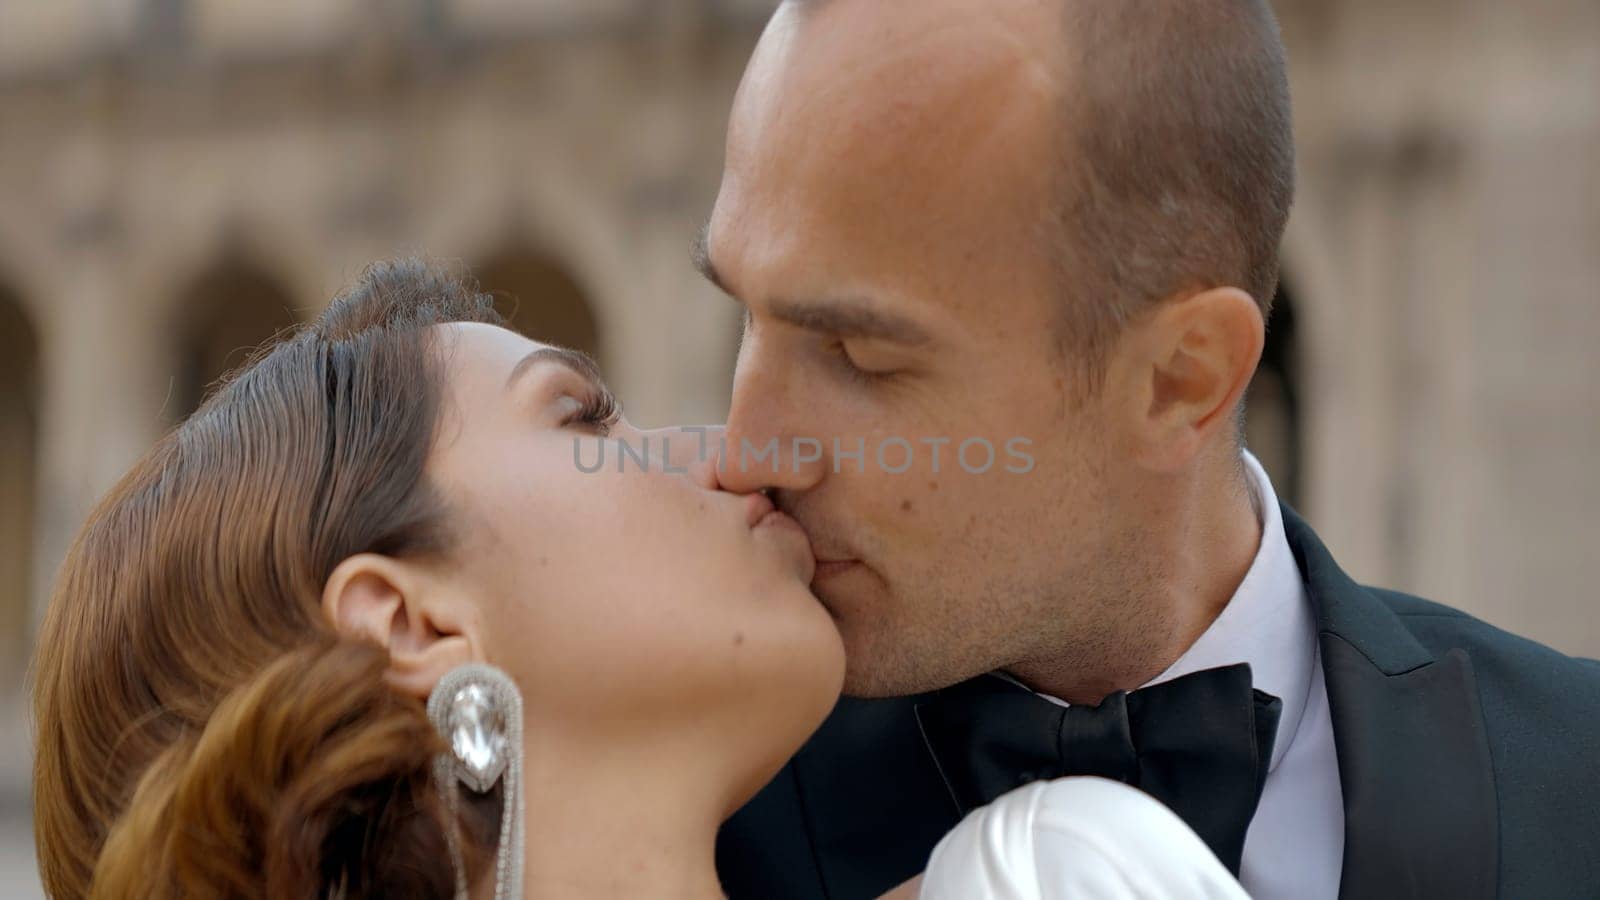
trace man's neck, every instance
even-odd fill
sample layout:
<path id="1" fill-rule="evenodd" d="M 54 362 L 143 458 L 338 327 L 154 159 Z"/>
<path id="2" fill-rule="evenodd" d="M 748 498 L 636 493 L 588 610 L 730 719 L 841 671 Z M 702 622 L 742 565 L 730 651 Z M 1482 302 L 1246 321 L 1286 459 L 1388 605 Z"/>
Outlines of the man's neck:
<path id="1" fill-rule="evenodd" d="M 1151 595 L 1148 608 L 1160 611 L 1158 627 L 1148 627 L 1127 645 L 1139 647 L 1139 652 L 1117 653 L 1089 674 L 1079 660 L 1043 660 L 1010 667 L 1009 673 L 1031 689 L 1076 704 L 1097 704 L 1114 691 L 1136 689 L 1160 675 L 1180 659 L 1217 619 L 1239 588 L 1257 555 L 1262 537 L 1262 520 L 1256 488 L 1248 471 L 1221 480 L 1215 490 L 1191 496 L 1171 522 L 1160 551 L 1165 554 L 1160 579 L 1143 589 Z"/>
<path id="2" fill-rule="evenodd" d="M 527 778 L 523 897 L 604 900 L 650 896 L 680 900 L 723 900 L 714 860 L 715 838 L 723 811 L 714 774 L 702 779 L 687 775 L 704 767 L 665 758 L 649 761 L 623 758 L 622 752 L 578 752 L 537 741 L 525 751 Z"/>

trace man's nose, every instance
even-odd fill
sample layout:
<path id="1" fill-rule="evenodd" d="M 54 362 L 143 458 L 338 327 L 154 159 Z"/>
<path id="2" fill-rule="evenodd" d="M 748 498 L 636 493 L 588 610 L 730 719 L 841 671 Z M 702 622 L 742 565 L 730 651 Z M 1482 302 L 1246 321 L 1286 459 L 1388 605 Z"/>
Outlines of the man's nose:
<path id="1" fill-rule="evenodd" d="M 717 467 L 717 475 L 724 489 L 741 492 L 772 489 L 794 491 L 804 491 L 816 486 L 827 472 L 827 454 L 824 441 L 820 436 L 806 434 L 793 427 L 786 427 L 784 417 L 774 414 L 791 411 L 785 400 L 754 404 L 740 397 L 738 388 L 721 444 L 722 454 Z"/>

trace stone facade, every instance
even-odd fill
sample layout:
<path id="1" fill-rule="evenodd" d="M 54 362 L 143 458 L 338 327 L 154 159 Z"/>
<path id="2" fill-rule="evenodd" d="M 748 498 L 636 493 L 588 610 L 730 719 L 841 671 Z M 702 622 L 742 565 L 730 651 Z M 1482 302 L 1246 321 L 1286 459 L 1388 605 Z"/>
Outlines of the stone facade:
<path id="1" fill-rule="evenodd" d="M 687 250 L 715 196 L 728 103 L 770 2 L 739 0 L 36 0 L 0 5 L 0 735 L 0 827 L 27 793 L 20 681 L 31 628 L 63 552 L 92 502 L 252 344 L 317 309 L 369 259 L 412 250 L 467 263 L 533 333 L 565 335 L 595 351 L 635 419 L 651 425 L 722 418 L 737 341 L 737 315 L 689 266 Z M 1600 7 L 1591 0 L 1278 0 L 1292 63 L 1302 189 L 1284 248 L 1285 292 L 1251 410 L 1250 437 L 1278 481 L 1357 577 L 1430 595 L 1570 652 L 1600 655 L 1587 556 L 1598 547 L 1600 424 L 1590 396 L 1600 381 Z"/>

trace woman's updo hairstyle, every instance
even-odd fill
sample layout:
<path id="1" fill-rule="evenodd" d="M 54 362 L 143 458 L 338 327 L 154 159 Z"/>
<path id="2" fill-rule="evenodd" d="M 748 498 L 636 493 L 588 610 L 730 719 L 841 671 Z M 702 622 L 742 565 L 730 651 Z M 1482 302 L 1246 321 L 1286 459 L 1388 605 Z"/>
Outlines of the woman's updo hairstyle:
<path id="1" fill-rule="evenodd" d="M 450 898 L 455 888 L 445 830 L 460 826 L 471 875 L 481 873 L 493 850 L 498 798 L 465 807 L 454 825 L 431 780 L 431 759 L 444 748 L 419 703 L 386 687 L 384 650 L 335 635 L 320 610 L 321 589 L 338 562 L 363 551 L 411 559 L 438 558 L 453 549 L 450 512 L 424 476 L 443 393 L 439 323 L 500 321 L 489 299 L 452 275 L 413 259 L 373 265 L 315 321 L 261 350 L 145 456 L 95 507 L 65 558 L 39 634 L 34 669 L 34 822 L 43 884 L 52 897 Z"/>

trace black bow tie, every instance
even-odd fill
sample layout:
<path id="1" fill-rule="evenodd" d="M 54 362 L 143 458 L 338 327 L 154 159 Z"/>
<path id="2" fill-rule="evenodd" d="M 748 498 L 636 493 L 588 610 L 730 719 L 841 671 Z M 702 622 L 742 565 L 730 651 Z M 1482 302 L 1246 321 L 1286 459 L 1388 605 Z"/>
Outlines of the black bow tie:
<path id="1" fill-rule="evenodd" d="M 938 692 L 914 709 L 928 746 L 962 814 L 1028 782 L 1071 775 L 1098 775 L 1138 787 L 1172 809 L 1199 835 L 1233 874 L 1238 874 L 1246 828 L 1254 814 L 1265 781 L 1281 708 L 1280 699 L 1253 688 L 1248 663 L 1201 671 L 1129 693 L 1116 691 L 1097 706 L 1063 707 L 1003 678 L 982 676 Z"/>

